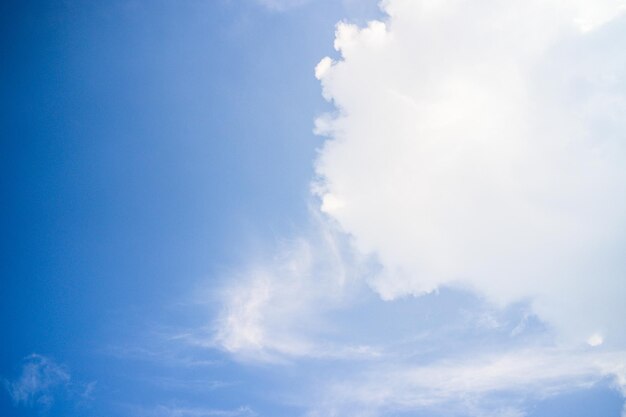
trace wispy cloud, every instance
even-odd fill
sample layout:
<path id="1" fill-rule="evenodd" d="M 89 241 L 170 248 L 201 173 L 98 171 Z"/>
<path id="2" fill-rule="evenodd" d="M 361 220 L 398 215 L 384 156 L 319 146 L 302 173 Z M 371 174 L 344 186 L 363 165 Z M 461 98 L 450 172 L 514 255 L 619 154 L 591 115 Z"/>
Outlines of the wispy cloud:
<path id="1" fill-rule="evenodd" d="M 25 358 L 20 377 L 13 381 L 5 381 L 5 385 L 12 399 L 15 404 L 28 406 L 39 405 L 46 407 L 52 406 L 54 399 L 54 392 L 57 388 L 67 386 L 70 381 L 70 375 L 65 367 L 44 356 L 36 354 L 33 354 Z"/>
<path id="2" fill-rule="evenodd" d="M 625 390 L 624 379 L 626 375 L 626 356 L 624 352 L 590 352 L 551 348 L 535 348 L 450 360 L 441 360 L 426 364 L 384 363 L 329 384 L 312 415 L 328 415 L 334 413 L 356 415 L 386 415 L 413 410 L 447 411 L 447 415 L 463 414 L 488 415 L 496 410 L 498 415 L 504 412 L 522 415 L 529 401 L 546 398 L 566 392 L 590 387 L 608 378 L 618 390 Z"/>
<path id="3" fill-rule="evenodd" d="M 72 381 L 71 375 L 67 367 L 56 362 L 51 358 L 38 354 L 32 354 L 24 358 L 20 375 L 14 380 L 4 379 L 4 385 L 15 406 L 38 408 L 42 411 L 50 410 L 58 400 L 64 401 L 69 400 L 76 404 L 82 404 L 86 401 L 91 400 L 96 386 L 96 381 L 85 383 Z"/>
<path id="4" fill-rule="evenodd" d="M 521 416 L 531 402 L 579 389 L 587 388 L 610 379 L 620 392 L 625 388 L 626 350 L 607 350 L 603 345 L 560 345 L 551 332 L 524 304 L 504 309 L 457 290 L 446 290 L 417 298 L 387 301 L 379 299 L 357 278 L 372 272 L 362 266 L 349 266 L 349 256 L 337 257 L 345 265 L 333 271 L 351 271 L 346 277 L 340 273 L 330 275 L 338 285 L 324 286 L 324 277 L 308 267 L 328 261 L 327 249 L 316 247 L 327 245 L 329 241 L 308 240 L 305 255 L 298 251 L 286 251 L 291 255 L 263 266 L 264 291 L 260 291 L 254 274 L 227 283 L 222 311 L 215 323 L 213 339 L 210 332 L 188 342 L 223 349 L 242 361 L 269 361 L 279 366 L 297 367 L 300 381 L 309 381 L 302 385 L 319 387 L 312 391 L 284 393 L 315 416 L 384 416 L 415 410 L 477 416 Z M 323 371 L 321 375 L 307 365 L 312 360 Z M 333 247 L 343 247 L 339 236 L 333 235 Z M 287 269 L 289 273 L 285 275 L 284 263 L 300 267 Z M 294 256 L 298 259 L 314 257 L 306 262 L 294 262 Z"/>
<path id="5" fill-rule="evenodd" d="M 233 409 L 221 409 L 197 407 L 187 407 L 175 405 L 159 405 L 152 408 L 133 408 L 133 414 L 144 417 L 253 417 L 257 416 L 257 413 L 247 406 L 243 406 Z"/>
<path id="6" fill-rule="evenodd" d="M 317 218 L 315 222 L 318 230 L 312 239 L 297 239 L 283 242 L 274 259 L 239 272 L 239 277 L 230 278 L 221 291 L 220 302 L 222 306 L 210 332 L 205 338 L 194 336 L 197 343 L 218 347 L 241 357 L 254 360 L 278 361 L 293 357 L 315 357 L 320 358 L 355 357 L 376 355 L 375 349 L 361 345 L 339 346 L 331 342 L 320 342 L 320 335 L 328 331 L 329 323 L 325 320 L 326 315 L 345 306 L 360 283 L 356 280 L 358 264 L 346 261 L 345 243 L 338 239 L 334 231 Z"/>
<path id="7" fill-rule="evenodd" d="M 192 368 L 196 369 L 204 367 L 212 368 L 219 364 L 219 361 L 201 357 L 201 352 L 195 351 L 189 351 L 188 344 L 179 342 L 182 339 L 186 339 L 188 335 L 176 334 L 172 336 L 176 331 L 161 330 L 161 333 L 147 338 L 141 342 L 143 344 L 123 345 L 121 344 L 109 346 L 101 351 L 103 354 L 120 359 L 155 363 L 165 367 L 186 368 Z"/>

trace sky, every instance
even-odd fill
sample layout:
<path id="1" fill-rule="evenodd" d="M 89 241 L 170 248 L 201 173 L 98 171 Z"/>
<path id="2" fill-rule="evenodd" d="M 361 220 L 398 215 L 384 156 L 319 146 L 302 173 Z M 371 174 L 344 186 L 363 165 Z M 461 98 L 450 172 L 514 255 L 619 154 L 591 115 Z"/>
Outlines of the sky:
<path id="1" fill-rule="evenodd" d="M 1 149 L 0 416 L 169 417 L 626 417 L 626 4 L 623 0 L 281 0 L 23 1 L 0 4 L 3 92 Z"/>

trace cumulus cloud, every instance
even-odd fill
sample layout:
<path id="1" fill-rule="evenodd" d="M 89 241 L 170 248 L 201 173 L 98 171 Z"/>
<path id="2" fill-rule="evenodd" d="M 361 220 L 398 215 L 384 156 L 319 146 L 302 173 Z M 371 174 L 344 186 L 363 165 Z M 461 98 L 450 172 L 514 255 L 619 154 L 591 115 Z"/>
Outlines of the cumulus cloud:
<path id="1" fill-rule="evenodd" d="M 543 399 L 605 383 L 626 394 L 626 353 L 622 350 L 610 350 L 596 343 L 574 348 L 556 345 L 542 336 L 543 332 L 523 308 L 507 312 L 494 310 L 470 297 L 453 292 L 426 295 L 416 300 L 377 301 L 373 299 L 336 303 L 336 295 L 318 293 L 312 296 L 306 289 L 315 287 L 316 274 L 288 275 L 272 274 L 269 268 L 264 279 L 267 290 L 259 292 L 256 285 L 236 287 L 240 294 L 235 302 L 228 296 L 216 327 L 217 337 L 213 342 L 239 359 L 270 362 L 278 365 L 289 364 L 290 373 L 297 375 L 298 385 L 307 388 L 281 394 L 293 398 L 306 409 L 309 417 L 344 416 L 367 417 L 396 415 L 417 410 L 453 415 L 522 417 L 530 404 Z M 302 279 L 296 290 L 276 290 L 290 280 Z M 355 287 L 339 296 L 351 298 Z M 260 303 L 253 295 L 257 291 L 266 301 Z M 329 321 L 335 324 L 334 331 L 327 331 Z M 247 324 L 241 327 L 239 319 Z"/>
<path id="2" fill-rule="evenodd" d="M 277 366 L 289 366 L 290 373 L 298 376 L 298 386 L 306 387 L 305 391 L 281 392 L 306 409 L 308 417 L 349 415 L 359 417 L 385 416 L 418 410 L 453 415 L 521 417 L 532 402 L 610 381 L 614 388 L 626 393 L 626 353 L 622 350 L 607 349 L 596 334 L 583 346 L 571 347 L 555 344 L 542 325 L 524 304 L 503 310 L 466 293 L 445 289 L 417 298 L 386 300 L 371 296 L 372 292 L 358 278 L 371 271 L 362 264 L 363 260 L 349 259 L 342 253 L 340 236 L 331 235 L 326 239 L 293 240 L 279 251 L 281 255 L 250 269 L 239 278 L 226 281 L 221 297 L 222 306 L 210 338 L 197 337 L 193 342 L 223 349 L 242 361 L 269 362 Z"/>
<path id="3" fill-rule="evenodd" d="M 314 71 L 335 111 L 317 118 L 314 131 L 328 137 L 318 155 L 313 189 L 323 216 L 314 210 L 315 236 L 286 243 L 271 257 L 227 279 L 218 298 L 221 307 L 208 337 L 194 335 L 193 342 L 225 350 L 238 359 L 290 364 L 313 391 L 296 395 L 313 416 L 393 416 L 414 410 L 447 410 L 446 415 L 520 417 L 528 402 L 606 381 L 626 394 L 626 302 L 626 265 L 622 259 L 626 242 L 626 21 L 624 0 L 534 0 L 519 2 L 480 0 L 385 0 L 380 4 L 387 17 L 360 27 L 344 22 L 337 24 L 335 44 L 339 56 L 322 58 Z"/>
<path id="4" fill-rule="evenodd" d="M 610 345 L 626 343 L 623 319 L 626 315 L 626 265 L 623 258 L 626 245 L 626 49 L 625 1 L 617 0 L 495 2 L 486 0 L 385 0 L 381 4 L 388 17 L 361 27 L 344 22 L 337 25 L 335 45 L 340 59 L 323 58 L 315 71 L 323 86 L 323 96 L 334 104 L 338 112 L 318 118 L 315 132 L 329 136 L 316 163 L 318 178 L 314 187 L 322 202 L 321 209 L 352 237 L 356 250 L 376 256 L 383 270 L 368 282 L 385 300 L 428 293 L 442 286 L 470 289 L 501 305 L 529 299 L 535 312 L 557 329 L 565 339 L 596 344 L 600 339 Z"/>

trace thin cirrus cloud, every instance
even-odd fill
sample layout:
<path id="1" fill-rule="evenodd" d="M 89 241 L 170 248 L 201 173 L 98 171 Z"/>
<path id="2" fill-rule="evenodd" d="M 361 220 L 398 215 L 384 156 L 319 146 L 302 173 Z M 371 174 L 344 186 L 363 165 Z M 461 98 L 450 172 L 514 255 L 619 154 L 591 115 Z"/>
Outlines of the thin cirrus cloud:
<path id="1" fill-rule="evenodd" d="M 247 406 L 243 406 L 233 409 L 220 409 L 208 408 L 188 407 L 177 405 L 159 405 L 149 409 L 136 408 L 132 409 L 132 414 L 143 417 L 254 417 L 259 415 Z"/>
<path id="2" fill-rule="evenodd" d="M 16 380 L 10 381 L 5 381 L 5 386 L 14 403 L 19 406 L 40 406 L 48 409 L 54 403 L 55 393 L 59 388 L 67 387 L 70 382 L 70 375 L 67 369 L 63 366 L 44 356 L 36 354 L 32 354 L 25 358 L 20 375 Z"/>
<path id="3" fill-rule="evenodd" d="M 494 355 L 480 356 L 469 360 L 441 361 L 425 365 L 383 364 L 331 381 L 323 397 L 310 412 L 309 416 L 338 415 L 392 415 L 418 409 L 429 409 L 447 415 L 506 416 L 524 416 L 528 400 L 538 400 L 569 391 L 590 387 L 612 374 L 618 375 L 613 383 L 615 388 L 626 394 L 626 368 L 622 365 L 616 368 L 614 364 L 623 360 L 623 354 L 598 354 L 545 348 L 547 349 L 525 349 Z"/>
<path id="4" fill-rule="evenodd" d="M 44 355 L 34 353 L 24 358 L 19 376 L 14 379 L 3 379 L 4 386 L 15 407 L 29 408 L 42 415 L 46 415 L 55 410 L 57 403 L 65 403 L 74 406 L 81 406 L 92 400 L 97 381 L 92 381 L 87 383 L 73 380 L 70 372 L 66 366 L 57 362 L 53 359 Z"/>
<path id="5" fill-rule="evenodd" d="M 319 389 L 298 395 L 311 416 L 382 416 L 422 409 L 477 416 L 522 416 L 528 402 L 606 381 L 624 395 L 626 384 L 626 335 L 623 331 L 626 314 L 626 267 L 622 259 L 626 241 L 626 73 L 624 1 L 549 1 L 503 2 L 455 0 L 432 1 L 386 0 L 380 4 L 387 17 L 362 27 L 343 22 L 337 25 L 335 46 L 340 58 L 323 58 L 315 69 L 325 97 L 337 110 L 316 119 L 316 132 L 328 137 L 317 158 L 313 193 L 319 198 L 321 215 L 314 211 L 315 234 L 282 246 L 275 258 L 248 269 L 227 282 L 219 295 L 221 307 L 206 345 L 221 348 L 240 360 L 298 364 L 313 360 L 331 367 L 321 376 L 311 376 Z"/>

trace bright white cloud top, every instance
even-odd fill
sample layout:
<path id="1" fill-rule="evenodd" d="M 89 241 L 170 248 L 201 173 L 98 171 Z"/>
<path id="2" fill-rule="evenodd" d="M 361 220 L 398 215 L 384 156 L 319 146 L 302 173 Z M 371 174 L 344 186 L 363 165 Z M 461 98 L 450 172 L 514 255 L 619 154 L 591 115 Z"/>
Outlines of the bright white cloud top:
<path id="1" fill-rule="evenodd" d="M 608 343 L 626 342 L 623 319 L 626 315 L 626 233 L 626 31 L 621 17 L 626 7 L 624 1 L 528 1 L 522 2 L 389 0 L 382 5 L 389 18 L 361 28 L 345 23 L 338 24 L 335 45 L 342 58 L 336 63 L 325 57 L 315 69 L 327 99 L 335 104 L 339 113 L 318 119 L 317 132 L 330 136 L 317 162 L 322 208 L 351 236 L 360 252 L 376 254 L 385 270 L 370 282 L 384 299 L 427 293 L 443 285 L 471 288 L 502 304 L 530 298 L 537 314 L 579 342 L 598 334 Z"/>
<path id="2" fill-rule="evenodd" d="M 273 260 L 249 269 L 237 280 L 229 281 L 221 295 L 222 308 L 209 343 L 245 360 L 292 364 L 308 360 L 334 364 L 321 378 L 319 392 L 307 393 L 310 416 L 374 416 L 444 406 L 449 415 L 523 416 L 524 399 L 540 398 L 610 378 L 622 394 L 626 386 L 626 118 L 626 1 L 541 1 L 507 2 L 455 0 L 386 0 L 381 6 L 387 17 L 360 27 L 344 22 L 337 25 L 335 45 L 340 58 L 323 58 L 314 70 L 326 97 L 337 110 L 316 120 L 316 132 L 328 137 L 317 158 L 313 190 L 320 200 L 321 217 L 314 213 L 315 236 L 284 246 Z M 461 307 L 448 291 L 475 294 L 474 303 Z"/>

